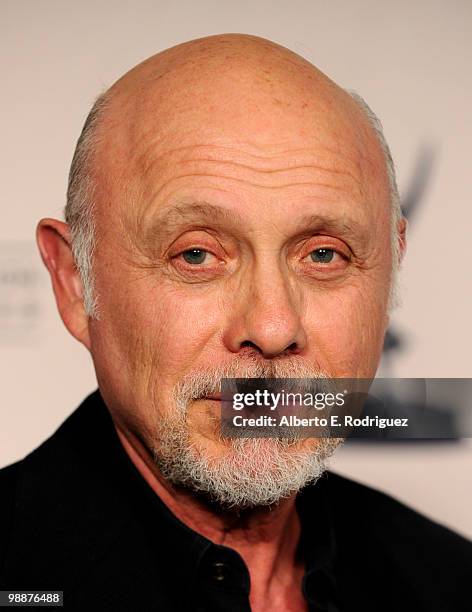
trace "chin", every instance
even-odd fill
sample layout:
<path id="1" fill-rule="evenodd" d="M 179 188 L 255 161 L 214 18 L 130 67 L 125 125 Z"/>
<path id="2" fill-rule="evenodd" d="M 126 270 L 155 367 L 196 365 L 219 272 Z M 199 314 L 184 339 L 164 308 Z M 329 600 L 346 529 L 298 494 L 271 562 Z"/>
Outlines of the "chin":
<path id="1" fill-rule="evenodd" d="M 239 509 L 272 505 L 296 493 L 309 483 L 317 480 L 326 469 L 326 460 L 332 453 L 340 440 L 311 438 L 292 440 L 282 440 L 271 438 L 244 438 L 206 441 L 199 444 L 187 438 L 187 444 L 180 444 L 178 448 L 156 448 L 155 461 L 163 476 L 175 485 L 185 488 L 212 501 L 222 507 Z"/>

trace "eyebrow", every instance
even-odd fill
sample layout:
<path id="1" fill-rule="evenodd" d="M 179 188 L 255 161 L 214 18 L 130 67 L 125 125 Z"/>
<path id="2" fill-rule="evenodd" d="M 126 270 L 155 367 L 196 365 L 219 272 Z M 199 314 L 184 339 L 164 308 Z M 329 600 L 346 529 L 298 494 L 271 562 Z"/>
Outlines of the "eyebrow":
<path id="1" fill-rule="evenodd" d="M 168 236 L 173 234 L 183 223 L 195 221 L 199 221 L 203 224 L 208 223 L 215 224 L 236 224 L 240 225 L 244 222 L 241 216 L 237 211 L 231 211 L 225 208 L 204 202 L 195 202 L 187 204 L 177 204 L 153 216 L 150 226 L 145 230 L 144 235 L 145 243 L 150 245 L 155 243 L 157 240 L 162 241 Z"/>
<path id="2" fill-rule="evenodd" d="M 185 223 L 198 221 L 203 224 L 210 223 L 214 225 L 229 225 L 241 227 L 244 223 L 244 219 L 239 212 L 205 202 L 195 202 L 191 203 L 179 203 L 168 208 L 153 216 L 152 222 L 145 232 L 145 244 L 150 245 L 155 245 L 157 241 L 165 240 L 167 236 L 170 236 Z M 367 229 L 364 224 L 346 215 L 338 216 L 312 213 L 303 216 L 297 223 L 296 232 L 325 232 L 361 241 L 368 237 Z"/>
<path id="3" fill-rule="evenodd" d="M 324 231 L 338 235 L 352 238 L 358 241 L 365 240 L 368 236 L 368 229 L 363 223 L 346 215 L 338 216 L 333 216 L 322 214 L 309 214 L 301 218 L 298 223 L 299 230 L 304 231 Z"/>
<path id="4" fill-rule="evenodd" d="M 235 211 L 231 211 L 222 207 L 203 202 L 195 202 L 190 204 L 177 204 L 154 218 L 156 222 L 165 226 L 169 226 L 197 217 L 207 219 L 213 221 L 234 221 L 235 219 L 242 221 L 240 214 Z"/>

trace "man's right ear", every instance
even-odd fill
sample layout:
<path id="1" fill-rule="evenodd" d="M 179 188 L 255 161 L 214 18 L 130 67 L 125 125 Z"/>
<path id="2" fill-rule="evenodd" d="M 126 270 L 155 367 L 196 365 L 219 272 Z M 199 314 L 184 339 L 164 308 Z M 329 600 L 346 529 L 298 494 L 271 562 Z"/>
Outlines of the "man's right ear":
<path id="1" fill-rule="evenodd" d="M 41 220 L 37 227 L 36 237 L 42 259 L 49 272 L 59 313 L 66 327 L 72 335 L 90 350 L 90 339 L 88 327 L 88 317 L 84 308 L 82 282 L 72 254 L 70 232 L 69 226 L 62 221 L 48 218 Z"/>

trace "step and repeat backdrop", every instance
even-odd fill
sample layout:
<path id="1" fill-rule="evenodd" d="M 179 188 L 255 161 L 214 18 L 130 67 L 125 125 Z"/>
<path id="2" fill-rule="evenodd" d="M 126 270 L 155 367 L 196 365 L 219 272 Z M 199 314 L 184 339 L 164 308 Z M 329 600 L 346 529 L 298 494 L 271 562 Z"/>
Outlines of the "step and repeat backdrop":
<path id="1" fill-rule="evenodd" d="M 37 221 L 46 216 L 62 218 L 68 170 L 77 137 L 95 96 L 132 66 L 155 52 L 189 39 L 222 32 L 243 32 L 267 37 L 303 55 L 341 85 L 361 94 L 381 118 L 396 164 L 403 206 L 409 220 L 408 249 L 401 275 L 402 306 L 393 314 L 378 375 L 403 378 L 467 378 L 471 376 L 471 242 L 472 208 L 470 174 L 472 79 L 472 4 L 465 0 L 380 3 L 373 0 L 342 0 L 329 3 L 315 0 L 218 2 L 182 0 L 178 3 L 108 0 L 71 3 L 49 0 L 0 1 L 0 57 L 2 81 L 1 144 L 0 303 L 0 356 L 2 388 L 0 398 L 0 467 L 19 459 L 46 439 L 96 385 L 92 362 L 86 350 L 69 336 L 57 313 L 47 274 L 42 266 L 34 238 Z M 333 469 L 391 494 L 437 520 L 472 537 L 471 497 L 472 447 L 470 438 L 451 435 L 445 440 L 414 442 L 351 441 L 332 460 Z M 437 403 L 440 417 L 453 429 L 458 410 L 466 411 L 471 406 L 443 396 Z"/>

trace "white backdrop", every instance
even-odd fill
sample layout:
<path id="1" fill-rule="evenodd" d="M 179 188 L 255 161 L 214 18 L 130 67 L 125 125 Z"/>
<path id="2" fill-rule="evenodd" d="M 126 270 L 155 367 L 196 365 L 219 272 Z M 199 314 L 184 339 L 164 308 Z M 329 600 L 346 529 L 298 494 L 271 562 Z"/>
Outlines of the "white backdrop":
<path id="1" fill-rule="evenodd" d="M 0 415 L 0 467 L 18 459 L 45 439 L 96 385 L 89 355 L 66 332 L 56 312 L 46 273 L 41 267 L 34 243 L 35 224 L 41 216 L 62 216 L 67 174 L 76 139 L 95 96 L 129 68 L 151 54 L 182 41 L 214 33 L 243 32 L 268 37 L 295 50 L 314 63 L 342 86 L 359 91 L 380 116 L 397 165 L 400 189 L 407 192 L 420 152 L 427 146 L 434 154 L 433 170 L 412 223 L 403 274 L 403 308 L 394 315 L 394 327 L 405 341 L 391 363 L 390 374 L 408 377 L 470 377 L 471 247 L 470 144 L 472 137 L 471 106 L 472 4 L 466 0 L 401 0 L 391 3 L 370 0 L 212 1 L 83 0 L 79 2 L 52 0 L 0 0 L 0 55 L 2 86 L 0 185 L 3 218 L 0 227 L 0 353 L 2 380 Z M 470 440 L 458 444 L 376 447 L 359 446 L 342 449 L 332 465 L 339 471 L 391 493 L 430 516 L 472 537 L 471 487 L 472 457 Z"/>

